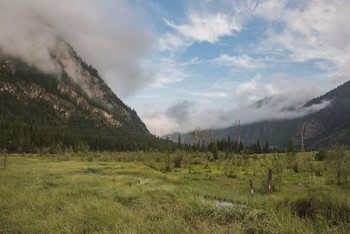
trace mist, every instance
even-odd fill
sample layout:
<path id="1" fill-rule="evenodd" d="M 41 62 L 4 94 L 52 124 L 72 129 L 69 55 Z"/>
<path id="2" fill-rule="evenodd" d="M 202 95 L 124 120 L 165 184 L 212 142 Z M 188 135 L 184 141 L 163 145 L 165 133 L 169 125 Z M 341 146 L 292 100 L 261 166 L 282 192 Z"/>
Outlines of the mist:
<path id="1" fill-rule="evenodd" d="M 5 54 L 21 58 L 29 64 L 45 72 L 60 74 L 60 68 L 51 57 L 51 50 L 56 49 L 58 37 L 69 43 L 85 61 L 98 69 L 101 76 L 107 83 L 119 96 L 124 97 L 132 94 L 151 80 L 152 72 L 141 66 L 141 60 L 152 44 L 152 37 L 147 33 L 136 26 L 138 12 L 130 7 L 127 1 L 123 0 L 112 1 L 77 0 L 73 1 L 65 0 L 60 1 L 48 0 L 2 0 L 0 4 L 0 49 Z"/>
<path id="2" fill-rule="evenodd" d="M 146 123 L 150 131 L 155 134 L 161 136 L 177 132 L 181 133 L 185 133 L 197 127 L 204 129 L 215 129 L 226 128 L 235 125 L 240 119 L 241 125 L 254 123 L 262 121 L 283 120 L 298 118 L 310 114 L 314 113 L 326 107 L 332 103 L 327 101 L 307 107 L 300 106 L 290 109 L 288 105 L 284 105 L 285 103 L 280 102 L 279 97 L 273 97 L 264 105 L 260 107 L 253 105 L 225 110 L 217 108 L 204 108 L 200 107 L 189 110 L 179 109 L 176 115 L 170 115 L 169 108 L 175 113 L 175 108 L 181 106 L 181 102 L 168 108 L 165 113 L 161 112 L 156 112 L 142 116 L 142 118 Z M 186 119 L 177 118 L 178 115 L 185 112 Z"/>
<path id="3" fill-rule="evenodd" d="M 306 107 L 304 105 L 310 100 L 319 96 L 323 92 L 315 85 L 302 80 L 287 80 L 283 78 L 278 78 L 274 77 L 272 83 L 259 83 L 255 80 L 240 84 L 232 99 L 239 100 L 239 104 L 225 109 L 221 106 L 210 108 L 200 103 L 187 100 L 181 100 L 177 103 L 169 107 L 163 112 L 152 112 L 141 116 L 152 133 L 161 136 L 177 132 L 181 133 L 185 133 L 197 127 L 204 129 L 217 129 L 229 127 L 236 125 L 240 119 L 241 125 L 254 123 L 262 121 L 283 120 L 298 118 L 319 111 L 332 103 L 328 101 Z M 260 89 L 260 93 L 256 91 L 257 85 Z M 262 86 L 269 86 L 269 89 Z"/>

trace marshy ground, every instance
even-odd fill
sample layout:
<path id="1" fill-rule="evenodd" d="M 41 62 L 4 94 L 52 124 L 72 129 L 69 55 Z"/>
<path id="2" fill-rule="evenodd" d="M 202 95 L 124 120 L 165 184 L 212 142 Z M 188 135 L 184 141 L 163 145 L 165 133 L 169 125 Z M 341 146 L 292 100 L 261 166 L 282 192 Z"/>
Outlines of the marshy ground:
<path id="1" fill-rule="evenodd" d="M 312 153 L 298 154 L 298 170 L 287 167 L 286 155 L 226 155 L 222 153 L 218 160 L 209 162 L 209 168 L 205 168 L 204 154 L 192 153 L 190 161 L 185 158 L 190 156 L 184 154 L 179 168 L 175 168 L 172 160 L 171 164 L 162 153 L 97 153 L 54 155 L 8 155 L 6 169 L 0 168 L 0 233 L 138 233 L 273 233 L 350 233 L 350 187 L 344 183 L 340 185 L 331 182 L 335 178 L 325 162 L 314 161 Z M 273 186 L 271 196 L 267 190 L 267 168 L 273 168 Z M 255 194 L 251 196 L 249 180 L 253 182 Z M 176 153 L 169 158 L 177 158 Z"/>

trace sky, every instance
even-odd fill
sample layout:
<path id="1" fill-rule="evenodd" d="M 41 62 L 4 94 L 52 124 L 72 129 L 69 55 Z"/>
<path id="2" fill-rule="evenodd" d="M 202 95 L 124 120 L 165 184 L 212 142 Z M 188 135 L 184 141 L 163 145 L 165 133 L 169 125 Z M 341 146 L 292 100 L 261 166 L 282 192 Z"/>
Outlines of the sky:
<path id="1" fill-rule="evenodd" d="M 346 0 L 195 0 L 73 0 L 0 0 L 0 48 L 9 54 L 21 56 L 28 62 L 43 70 L 54 71 L 55 67 L 50 64 L 49 48 L 54 46 L 55 37 L 60 37 L 69 42 L 86 62 L 96 67 L 102 77 L 112 89 L 127 105 L 136 110 L 138 114 L 152 133 L 159 136 L 175 132 L 186 132 L 197 127 L 202 128 L 222 128 L 238 124 L 238 119 L 243 125 L 257 121 L 295 118 L 319 110 L 331 103 L 323 103 L 306 108 L 302 106 L 308 101 L 349 80 L 350 60 L 350 1 Z M 258 100 L 264 100 L 263 105 L 255 105 Z"/>

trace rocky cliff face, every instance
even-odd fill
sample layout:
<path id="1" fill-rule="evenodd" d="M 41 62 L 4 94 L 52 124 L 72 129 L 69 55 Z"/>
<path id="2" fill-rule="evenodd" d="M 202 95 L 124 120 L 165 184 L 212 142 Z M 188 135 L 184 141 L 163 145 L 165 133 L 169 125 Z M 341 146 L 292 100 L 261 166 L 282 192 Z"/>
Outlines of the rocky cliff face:
<path id="1" fill-rule="evenodd" d="M 8 117 L 11 115 L 20 120 L 20 125 L 27 127 L 29 120 L 44 119 L 45 111 L 41 109 L 39 117 L 34 113 L 28 113 L 33 109 L 40 109 L 39 105 L 44 105 L 47 110 L 47 128 L 52 124 L 63 127 L 70 126 L 70 130 L 75 129 L 73 134 L 80 135 L 80 139 L 77 141 L 82 141 L 90 146 L 99 136 L 108 138 L 110 142 L 108 147 L 112 149 L 122 142 L 125 145 L 127 141 L 129 145 L 137 145 L 138 143 L 155 139 L 149 132 L 144 124 L 133 110 L 127 106 L 114 94 L 92 66 L 86 64 L 77 54 L 70 45 L 62 41 L 57 41 L 57 47 L 51 50 L 52 63 L 54 63 L 57 69 L 57 73 L 50 73 L 44 72 L 31 65 L 27 64 L 20 59 L 4 55 L 0 55 L 0 93 L 2 105 L 0 112 L 0 127 L 8 129 L 12 123 Z M 23 107 L 19 112 L 14 113 L 17 104 Z M 0 138 L 0 144 L 6 145 L 8 139 L 4 139 L 2 143 Z M 89 135 L 81 131 L 89 129 Z M 55 133 L 60 130 L 55 130 Z"/>

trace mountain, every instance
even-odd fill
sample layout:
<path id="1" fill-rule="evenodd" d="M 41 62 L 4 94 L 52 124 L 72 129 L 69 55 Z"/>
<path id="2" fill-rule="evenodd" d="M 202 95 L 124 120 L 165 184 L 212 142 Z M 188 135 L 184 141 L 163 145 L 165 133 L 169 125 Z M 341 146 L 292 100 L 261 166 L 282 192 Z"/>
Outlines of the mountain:
<path id="1" fill-rule="evenodd" d="M 323 147 L 327 147 L 337 143 L 342 144 L 350 144 L 350 80 L 335 89 L 321 96 L 311 100 L 301 107 L 288 107 L 287 111 L 303 109 L 304 110 L 309 110 L 308 114 L 301 117 L 285 120 L 262 121 L 260 122 L 240 126 L 241 139 L 244 143 L 248 144 L 257 142 L 258 140 L 263 144 L 268 141 L 270 146 L 282 148 L 287 146 L 290 136 L 294 141 L 295 145 L 299 150 L 301 147 L 301 139 L 303 138 L 306 150 L 317 150 Z M 218 139 L 225 139 L 229 137 L 233 140 L 238 140 L 238 127 L 234 126 L 228 128 L 215 130 Z M 265 105 L 268 105 L 272 98 L 265 98 L 251 106 L 257 109 L 261 108 Z M 312 111 L 312 107 L 323 104 L 325 107 L 319 110 Z M 178 134 L 174 134 L 168 137 L 176 141 Z M 185 134 L 181 139 L 186 139 L 189 137 Z"/>
<path id="2" fill-rule="evenodd" d="M 89 149 L 94 150 L 139 150 L 157 146 L 160 140 L 151 135 L 135 111 L 126 106 L 111 90 L 99 75 L 97 70 L 83 61 L 69 44 L 61 40 L 57 40 L 57 46 L 50 50 L 51 63 L 55 64 L 57 72 L 48 72 L 40 70 L 35 66 L 25 62 L 19 57 L 8 56 L 0 51 L 0 150 L 5 149 L 11 152 L 32 152 L 44 149 L 48 149 L 52 151 L 59 151 L 72 149 L 77 151 Z"/>
<path id="3" fill-rule="evenodd" d="M 306 108 L 316 104 L 329 103 L 326 107 L 318 111 L 302 117 L 288 120 L 270 121 L 265 121 L 241 126 L 241 139 L 246 143 L 256 142 L 258 139 L 262 142 L 268 142 L 272 145 L 282 147 L 286 146 L 290 137 L 292 137 L 296 146 L 301 148 L 301 140 L 303 137 L 306 150 L 315 150 L 320 148 L 329 146 L 336 143 L 345 144 L 350 144 L 350 80 L 335 89 L 317 98 L 311 100 L 303 106 Z M 217 130 L 218 138 L 225 138 L 229 136 L 233 139 L 237 138 L 238 131 L 237 127 L 228 128 Z M 268 98 L 258 102 L 257 106 L 261 106 L 264 102 L 268 102 Z"/>

